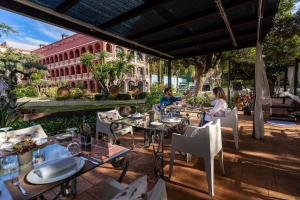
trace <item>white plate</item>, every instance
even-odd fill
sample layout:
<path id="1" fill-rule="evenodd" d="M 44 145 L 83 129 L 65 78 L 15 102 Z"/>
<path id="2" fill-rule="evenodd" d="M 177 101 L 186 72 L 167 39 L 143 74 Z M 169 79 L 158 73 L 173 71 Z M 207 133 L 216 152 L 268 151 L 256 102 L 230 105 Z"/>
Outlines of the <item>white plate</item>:
<path id="1" fill-rule="evenodd" d="M 56 139 L 61 140 L 67 139 L 72 137 L 72 134 L 61 134 L 63 135 L 59 135 L 55 137 Z"/>
<path id="2" fill-rule="evenodd" d="M 59 181 L 67 178 L 73 175 L 79 171 L 84 167 L 85 162 L 82 158 L 78 157 L 72 157 L 75 159 L 76 165 L 74 168 L 66 170 L 64 170 L 57 176 L 46 179 L 39 177 L 34 171 L 41 168 L 46 165 L 48 165 L 54 162 L 57 162 L 57 160 L 52 160 L 44 163 L 40 165 L 35 169 L 32 170 L 27 174 L 26 179 L 29 183 L 36 184 L 47 184 Z M 65 159 L 64 157 L 63 159 Z"/>
<path id="3" fill-rule="evenodd" d="M 163 122 L 168 123 L 177 123 L 181 122 L 181 119 L 177 118 L 172 118 L 168 119 L 162 120 Z"/>
<path id="4" fill-rule="evenodd" d="M 164 125 L 163 124 L 163 123 L 155 121 L 156 122 L 151 122 L 151 125 L 156 126 Z"/>
<path id="5" fill-rule="evenodd" d="M 128 116 L 128 117 L 133 118 L 140 118 L 144 116 L 143 114 L 137 113 L 138 114 L 133 114 Z"/>

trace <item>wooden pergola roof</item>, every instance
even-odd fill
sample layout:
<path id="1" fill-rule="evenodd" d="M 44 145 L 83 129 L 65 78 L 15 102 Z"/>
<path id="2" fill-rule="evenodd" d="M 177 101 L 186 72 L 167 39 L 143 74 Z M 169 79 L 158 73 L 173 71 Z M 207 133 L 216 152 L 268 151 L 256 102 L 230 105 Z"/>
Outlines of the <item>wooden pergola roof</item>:
<path id="1" fill-rule="evenodd" d="M 168 0 L 60 0 L 0 0 L 0 7 L 24 15 L 55 25 L 114 43 L 146 53 L 164 58 L 169 60 L 216 52 L 248 47 L 255 46 L 258 36 L 257 32 L 258 22 L 260 23 L 260 40 L 262 40 L 273 24 L 274 17 L 278 9 L 279 0 Z M 258 19 L 260 9 L 263 18 Z"/>

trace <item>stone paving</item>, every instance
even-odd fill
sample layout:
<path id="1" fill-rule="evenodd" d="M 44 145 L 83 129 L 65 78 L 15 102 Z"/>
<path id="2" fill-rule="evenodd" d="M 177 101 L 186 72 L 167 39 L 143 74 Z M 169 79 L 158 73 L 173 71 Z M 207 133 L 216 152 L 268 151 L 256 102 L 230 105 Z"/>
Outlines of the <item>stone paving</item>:
<path id="1" fill-rule="evenodd" d="M 271 200 L 296 199 L 300 199 L 300 125 L 292 126 L 281 126 L 265 125 L 266 134 L 264 140 L 255 140 L 251 138 L 252 130 L 252 117 L 245 117 L 239 114 L 240 140 L 240 151 L 235 150 L 234 145 L 233 137 L 230 130 L 222 129 L 225 167 L 226 174 L 222 175 L 218 162 L 215 162 L 215 195 L 213 199 L 227 200 L 238 199 L 244 200 L 251 199 L 267 199 Z M 173 200 L 211 199 L 208 195 L 207 183 L 204 168 L 204 160 L 193 157 L 192 162 L 186 163 L 185 157 L 178 153 L 176 157 L 173 177 L 171 182 L 167 182 L 167 187 L 168 199 Z M 147 149 L 142 148 L 143 136 L 141 132 L 136 132 L 136 138 L 137 148 L 130 152 L 128 156 L 130 161 L 130 165 L 126 176 L 123 184 L 127 184 L 146 173 L 148 175 L 149 189 L 155 184 L 155 180 L 153 170 L 153 157 L 151 148 Z M 98 199 L 99 185 L 105 177 L 110 176 L 117 179 L 121 172 L 119 169 L 114 169 L 110 164 L 106 164 L 86 174 L 79 178 L 78 183 L 78 194 L 76 198 L 85 200 Z M 168 172 L 170 147 L 165 150 L 165 164 L 164 168 L 166 175 Z M 125 136 L 121 141 L 123 145 L 130 144 L 130 137 Z M 47 193 L 48 197 L 53 196 L 55 191 Z M 170 139 L 166 139 L 166 143 L 170 143 Z M 195 118 L 192 123 L 198 123 Z"/>

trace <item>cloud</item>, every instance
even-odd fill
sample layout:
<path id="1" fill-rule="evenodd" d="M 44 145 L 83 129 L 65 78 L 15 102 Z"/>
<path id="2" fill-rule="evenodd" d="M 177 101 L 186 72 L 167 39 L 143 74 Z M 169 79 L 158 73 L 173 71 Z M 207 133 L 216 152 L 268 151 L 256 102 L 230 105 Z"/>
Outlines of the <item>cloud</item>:
<path id="1" fill-rule="evenodd" d="M 36 39 L 29 37 L 25 37 L 24 39 L 31 44 L 35 45 L 44 44 L 48 44 L 50 43 L 42 40 Z"/>
<path id="2" fill-rule="evenodd" d="M 70 35 L 74 34 L 73 32 L 57 27 L 48 24 L 40 23 L 42 22 L 37 22 L 37 30 L 41 33 L 51 38 L 52 39 L 57 40 L 61 39 L 61 34 L 65 34 Z"/>

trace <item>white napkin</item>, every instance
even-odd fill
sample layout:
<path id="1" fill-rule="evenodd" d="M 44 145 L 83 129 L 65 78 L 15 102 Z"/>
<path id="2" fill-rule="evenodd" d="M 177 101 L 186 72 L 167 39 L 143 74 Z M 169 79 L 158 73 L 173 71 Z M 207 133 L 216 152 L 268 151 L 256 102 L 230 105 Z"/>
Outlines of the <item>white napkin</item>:
<path id="1" fill-rule="evenodd" d="M 38 175 L 41 178 L 45 179 L 52 178 L 64 173 L 66 171 L 67 171 L 71 170 L 75 168 L 77 164 L 76 162 L 76 158 L 74 157 L 68 157 L 62 159 L 56 160 L 48 164 L 43 165 L 34 171 L 34 173 Z"/>

